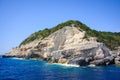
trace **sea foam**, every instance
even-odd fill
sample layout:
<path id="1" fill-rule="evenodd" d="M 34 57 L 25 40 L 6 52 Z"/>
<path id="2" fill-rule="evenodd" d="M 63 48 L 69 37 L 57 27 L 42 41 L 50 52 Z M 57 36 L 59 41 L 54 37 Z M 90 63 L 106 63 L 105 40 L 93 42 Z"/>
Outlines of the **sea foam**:
<path id="1" fill-rule="evenodd" d="M 71 67 L 79 67 L 79 65 L 74 64 L 70 64 L 64 63 L 66 64 L 57 63 L 53 63 L 53 64 L 62 66 Z"/>
<path id="2" fill-rule="evenodd" d="M 91 64 L 90 63 L 89 67 L 95 67 L 97 65 Z"/>
<path id="3" fill-rule="evenodd" d="M 13 57 L 12 59 L 24 60 L 26 59 L 24 58 L 19 58 Z"/>

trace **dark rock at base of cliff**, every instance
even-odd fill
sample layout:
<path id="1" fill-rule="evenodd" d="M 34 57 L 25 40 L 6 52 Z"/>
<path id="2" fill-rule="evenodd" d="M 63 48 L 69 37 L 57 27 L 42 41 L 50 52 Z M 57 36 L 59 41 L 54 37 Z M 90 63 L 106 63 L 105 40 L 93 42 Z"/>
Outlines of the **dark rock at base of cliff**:
<path id="1" fill-rule="evenodd" d="M 10 58 L 14 57 L 21 58 L 25 58 L 27 56 L 23 55 L 3 55 L 2 58 Z"/>
<path id="2" fill-rule="evenodd" d="M 42 60 L 43 58 L 43 56 L 39 54 L 38 54 L 31 50 L 29 54 L 25 57 L 27 59 L 34 58 Z"/>
<path id="3" fill-rule="evenodd" d="M 97 66 L 104 66 L 112 64 L 114 64 L 114 58 L 110 53 L 108 48 L 107 50 L 107 48 L 103 46 L 98 46 L 100 47 L 90 48 L 92 49 L 87 49 L 83 50 L 78 54 L 71 56 L 68 63 L 71 64 L 76 64 L 82 66 L 86 66 L 92 64 L 93 64 Z"/>
<path id="4" fill-rule="evenodd" d="M 81 59 L 75 62 L 77 63 L 77 64 L 81 66 L 85 66 L 89 65 L 89 61 L 88 63 L 85 59 Z"/>
<path id="5" fill-rule="evenodd" d="M 95 60 L 89 63 L 92 64 L 93 64 L 97 66 L 104 66 L 109 65 L 114 63 L 114 58 L 110 56 L 111 57 L 107 57 L 103 59 Z"/>
<path id="6" fill-rule="evenodd" d="M 16 56 L 10 56 L 2 55 L 2 58 L 7 58 L 14 57 Z"/>

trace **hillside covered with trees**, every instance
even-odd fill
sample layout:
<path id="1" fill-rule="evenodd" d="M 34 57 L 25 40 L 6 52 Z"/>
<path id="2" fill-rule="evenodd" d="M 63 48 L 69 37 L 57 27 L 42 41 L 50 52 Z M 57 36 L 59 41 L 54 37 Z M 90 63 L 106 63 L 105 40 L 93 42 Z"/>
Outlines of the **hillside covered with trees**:
<path id="1" fill-rule="evenodd" d="M 112 50 L 115 50 L 116 48 L 116 47 L 120 46 L 120 32 L 109 32 L 97 31 L 90 28 L 86 25 L 79 21 L 70 20 L 68 21 L 67 21 L 63 23 L 59 24 L 56 26 L 52 28 L 49 28 L 51 29 L 46 28 L 43 30 L 39 30 L 39 31 L 34 33 L 24 40 L 19 46 L 23 45 L 24 44 L 30 43 L 30 42 L 35 40 L 38 39 L 43 39 L 56 31 L 66 26 L 71 26 L 71 28 L 73 24 L 74 26 L 79 28 L 81 30 L 86 31 L 85 39 L 86 38 L 93 37 L 97 37 L 98 38 L 98 42 L 101 42 L 106 43 L 104 44 Z"/>

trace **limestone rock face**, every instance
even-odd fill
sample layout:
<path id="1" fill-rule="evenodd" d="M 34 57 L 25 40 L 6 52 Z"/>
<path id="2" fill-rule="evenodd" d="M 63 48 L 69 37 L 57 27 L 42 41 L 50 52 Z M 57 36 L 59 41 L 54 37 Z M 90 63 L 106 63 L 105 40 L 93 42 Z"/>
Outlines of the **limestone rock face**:
<path id="1" fill-rule="evenodd" d="M 120 67 L 120 47 L 118 47 L 118 51 L 117 51 L 113 54 L 117 54 L 115 56 L 115 60 L 114 60 L 116 65 L 119 65 Z"/>
<path id="2" fill-rule="evenodd" d="M 78 30 L 80 29 L 73 26 L 66 26 L 61 29 L 53 33 L 47 37 L 42 40 L 41 39 L 35 40 L 25 45 L 21 45 L 20 47 L 16 48 L 15 48 L 10 52 L 5 55 L 6 56 L 11 56 L 27 58 L 35 58 L 45 60 L 51 63 L 62 63 L 73 64 L 77 64 L 81 66 L 84 66 L 92 64 L 99 65 L 108 65 L 113 62 L 113 56 L 111 56 L 110 51 L 106 46 L 102 43 L 97 42 L 97 38 L 95 37 L 91 37 L 86 39 L 85 36 L 86 32 L 81 30 Z"/>

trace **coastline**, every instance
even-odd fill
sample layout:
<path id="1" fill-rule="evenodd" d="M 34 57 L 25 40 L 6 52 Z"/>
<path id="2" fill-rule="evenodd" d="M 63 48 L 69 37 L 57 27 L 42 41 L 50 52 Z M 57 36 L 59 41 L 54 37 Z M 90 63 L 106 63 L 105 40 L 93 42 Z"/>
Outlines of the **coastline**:
<path id="1" fill-rule="evenodd" d="M 62 64 L 62 63 L 49 63 L 46 60 L 45 62 L 47 62 L 47 64 L 49 64 L 49 65 L 59 65 L 59 66 L 65 66 L 65 67 L 80 67 L 79 65 L 76 64 L 67 64 L 67 63 Z M 17 57 L 5 57 L 6 58 L 16 59 L 16 60 L 37 60 L 37 61 L 43 61 L 43 60 L 38 60 L 39 59 L 31 58 L 31 59 L 25 59 L 25 58 L 17 58 Z M 1 57 L 2 58 L 2 57 Z M 4 57 L 3 58 L 4 58 Z"/>

